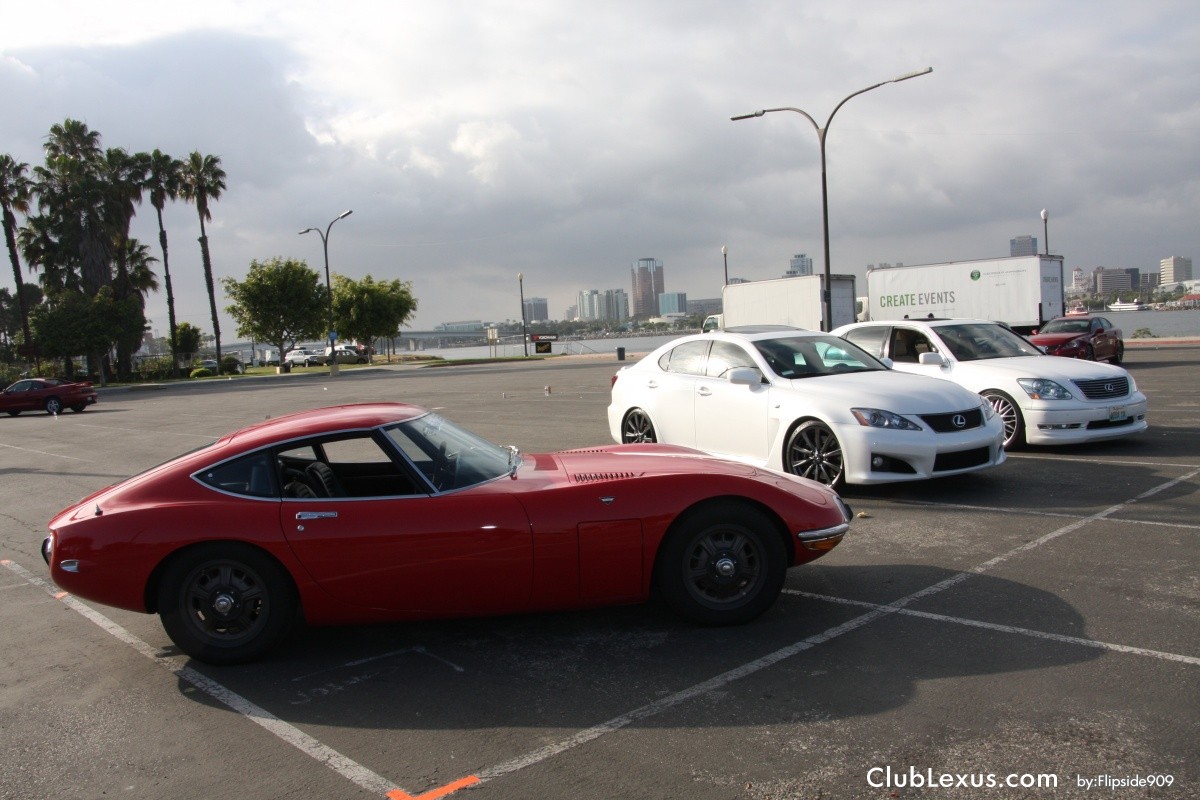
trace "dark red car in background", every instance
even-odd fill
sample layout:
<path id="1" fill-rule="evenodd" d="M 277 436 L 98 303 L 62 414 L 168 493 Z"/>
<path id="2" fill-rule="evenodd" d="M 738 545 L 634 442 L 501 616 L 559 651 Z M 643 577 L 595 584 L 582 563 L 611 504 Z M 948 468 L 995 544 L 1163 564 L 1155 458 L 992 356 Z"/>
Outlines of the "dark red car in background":
<path id="1" fill-rule="evenodd" d="M 99 398 L 91 382 L 74 382 L 53 378 L 30 378 L 15 382 L 0 394 L 0 410 L 14 417 L 24 411 L 44 411 L 56 416 L 66 408 L 82 413 L 89 405 L 96 403 Z"/>
<path id="2" fill-rule="evenodd" d="M 1117 365 L 1123 360 L 1124 348 L 1122 331 L 1114 326 L 1107 318 L 1093 315 L 1070 315 L 1051 320 L 1029 339 L 1035 344 L 1044 349 L 1047 354 L 1089 360 L 1106 360 Z"/>

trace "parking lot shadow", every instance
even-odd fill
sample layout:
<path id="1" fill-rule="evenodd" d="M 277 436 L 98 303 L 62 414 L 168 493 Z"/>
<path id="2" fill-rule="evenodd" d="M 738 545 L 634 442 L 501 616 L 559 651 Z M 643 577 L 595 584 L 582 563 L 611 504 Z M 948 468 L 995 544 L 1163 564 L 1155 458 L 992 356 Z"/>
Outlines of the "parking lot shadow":
<path id="1" fill-rule="evenodd" d="M 792 704 L 817 704 L 834 718 L 876 714 L 909 702 L 921 682 L 977 675 L 1038 670 L 1095 659 L 1100 651 L 1080 644 L 926 617 L 894 613 L 836 601 L 856 586 L 886 581 L 921 590 L 958 573 L 932 566 L 888 565 L 828 567 L 807 577 L 794 570 L 788 584 L 810 594 L 785 593 L 768 613 L 752 624 L 728 628 L 704 628 L 682 623 L 659 603 L 610 609 L 476 619 L 302 630 L 264 661 L 238 667 L 214 668 L 191 661 L 193 668 L 291 723 L 367 729 L 492 730 L 503 727 L 584 729 L 722 676 L 736 676 L 716 683 L 725 704 L 737 703 L 738 713 L 711 715 L 682 703 L 679 712 L 647 716 L 634 724 L 647 727 L 769 724 L 778 719 L 778 703 L 759 703 L 759 685 L 771 685 L 771 694 Z M 1038 607 L 1056 629 L 1085 629 L 1077 611 L 1055 595 L 1009 580 L 976 574 L 969 585 L 1020 607 Z M 179 692 L 195 701 L 223 707 L 182 679 Z"/>

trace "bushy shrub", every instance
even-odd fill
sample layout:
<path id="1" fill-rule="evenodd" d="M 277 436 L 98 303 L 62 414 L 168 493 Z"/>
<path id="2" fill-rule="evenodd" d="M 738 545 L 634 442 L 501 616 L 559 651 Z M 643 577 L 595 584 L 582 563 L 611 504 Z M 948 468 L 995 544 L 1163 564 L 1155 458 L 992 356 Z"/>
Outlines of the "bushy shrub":
<path id="1" fill-rule="evenodd" d="M 199 367 L 192 370 L 189 375 L 190 378 L 201 378 L 210 377 L 214 374 L 209 370 L 203 367 Z"/>
<path id="2" fill-rule="evenodd" d="M 136 370 L 141 380 L 146 381 L 152 381 L 172 377 L 172 360 L 170 356 L 159 356 L 161 357 L 143 359 L 138 362 Z"/>
<path id="3" fill-rule="evenodd" d="M 1132 339 L 1157 338 L 1149 328 L 1142 327 L 1134 331 L 1131 337 Z"/>
<path id="4" fill-rule="evenodd" d="M 239 374 L 243 371 L 242 366 L 242 362 L 236 356 L 224 356 L 221 361 L 221 366 L 223 374 Z"/>

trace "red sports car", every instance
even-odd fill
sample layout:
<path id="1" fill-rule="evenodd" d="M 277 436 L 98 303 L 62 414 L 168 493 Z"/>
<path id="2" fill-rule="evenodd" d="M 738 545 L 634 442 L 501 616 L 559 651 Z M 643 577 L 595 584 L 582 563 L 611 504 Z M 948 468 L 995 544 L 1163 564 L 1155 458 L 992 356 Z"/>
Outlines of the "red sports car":
<path id="1" fill-rule="evenodd" d="M 76 412 L 82 412 L 90 405 L 98 402 L 98 396 L 91 382 L 73 382 L 51 378 L 31 378 L 17 381 L 0 393 L 0 410 L 14 417 L 24 411 L 44 411 L 55 416 L 68 407 Z"/>
<path id="2" fill-rule="evenodd" d="M 1072 315 L 1051 320 L 1029 339 L 1036 345 L 1044 349 L 1047 354 L 1090 360 L 1107 360 L 1117 365 L 1123 360 L 1124 348 L 1121 330 L 1117 328 L 1105 317 L 1086 315 Z"/>
<path id="3" fill-rule="evenodd" d="M 429 411 L 401 403 L 339 406 L 298 413 L 253 425 L 86 498 L 56 515 L 42 549 L 55 583 L 77 596 L 125 609 L 158 614 L 169 636 L 182 650 L 200 661 L 224 664 L 254 659 L 278 641 L 298 615 L 313 625 L 497 614 L 639 602 L 656 587 L 672 607 L 695 623 L 717 625 L 747 622 L 767 610 L 781 590 L 787 568 L 816 559 L 835 547 L 849 528 L 850 512 L 834 491 L 812 481 L 711 458 L 688 448 L 663 445 L 614 445 L 530 456 L 483 440 Z"/>

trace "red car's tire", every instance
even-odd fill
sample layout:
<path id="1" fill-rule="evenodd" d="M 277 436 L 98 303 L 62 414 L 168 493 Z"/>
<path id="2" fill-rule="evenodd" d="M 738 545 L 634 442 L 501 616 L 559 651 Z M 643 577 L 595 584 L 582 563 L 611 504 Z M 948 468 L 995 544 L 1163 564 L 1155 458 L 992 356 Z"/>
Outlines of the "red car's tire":
<path id="1" fill-rule="evenodd" d="M 282 566 L 262 550 L 239 543 L 211 543 L 185 550 L 170 560 L 161 577 L 158 593 L 158 612 L 164 629 L 178 647 L 196 660 L 219 665 L 240 663 L 256 658 L 273 646 L 287 633 L 295 616 L 297 601 L 294 586 Z"/>
<path id="2" fill-rule="evenodd" d="M 715 626 L 741 624 L 758 617 L 772 605 L 782 588 L 787 567 L 787 551 L 778 527 L 772 519 L 756 507 L 740 502 L 722 502 L 703 507 L 677 520 L 660 548 L 655 571 L 657 585 L 664 599 L 680 615 L 699 624 Z"/>
<path id="3" fill-rule="evenodd" d="M 55 415 L 61 414 L 63 410 L 63 402 L 57 397 L 49 397 L 45 402 L 44 408 L 48 414 Z"/>

